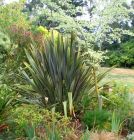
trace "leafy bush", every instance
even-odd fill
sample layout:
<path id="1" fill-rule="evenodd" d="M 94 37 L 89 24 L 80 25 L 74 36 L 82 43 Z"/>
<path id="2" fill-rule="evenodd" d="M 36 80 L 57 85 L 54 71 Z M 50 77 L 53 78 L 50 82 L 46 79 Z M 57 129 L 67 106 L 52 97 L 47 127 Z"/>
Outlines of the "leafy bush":
<path id="1" fill-rule="evenodd" d="M 104 100 L 103 103 L 103 107 L 106 109 L 112 110 L 112 111 L 116 110 L 120 116 L 120 117 L 122 121 L 130 115 L 133 111 L 133 103 L 134 97 L 130 95 L 132 94 L 130 93 L 129 92 L 128 87 L 121 84 L 114 83 L 113 87 L 112 88 L 112 92 L 108 93 L 104 93 L 103 96 L 104 96 L 109 100 Z"/>
<path id="2" fill-rule="evenodd" d="M 25 136 L 25 132 L 27 128 L 27 127 L 31 127 L 33 129 L 34 126 L 34 129 L 39 129 L 40 131 L 40 128 L 47 129 L 52 129 L 52 126 L 55 124 L 56 129 L 63 134 L 64 134 L 64 130 L 65 132 L 68 128 L 70 121 L 69 123 L 69 118 L 64 118 L 66 117 L 62 116 L 58 113 L 57 113 L 43 109 L 38 106 L 32 105 L 26 105 L 24 104 L 20 106 L 16 108 L 15 107 L 12 111 L 12 113 L 14 120 L 14 126 L 10 126 L 10 129 L 12 132 L 13 130 L 17 137 L 18 136 Z"/>
<path id="3" fill-rule="evenodd" d="M 6 50 L 8 50 L 11 44 L 10 40 L 8 36 L 9 35 L 7 35 L 0 31 L 0 49 L 2 49 L 2 48 Z"/>
<path id="4" fill-rule="evenodd" d="M 96 109 L 92 111 L 86 111 L 83 117 L 83 121 L 89 128 L 90 129 L 94 128 L 103 129 L 108 127 L 109 129 L 109 121 L 111 116 L 110 112 L 109 112 L 105 110 L 96 110 Z"/>
<path id="5" fill-rule="evenodd" d="M 110 50 L 107 55 L 109 56 L 109 59 L 107 59 L 106 64 L 110 66 L 116 65 L 118 67 L 128 67 L 132 68 L 134 65 L 134 47 L 133 43 L 134 45 L 134 40 L 132 39 L 128 41 L 119 45 L 120 46 L 116 46 L 119 47 L 115 49 L 117 50 Z"/>
<path id="6" fill-rule="evenodd" d="M 0 26 L 3 30 L 7 32 L 9 31 L 9 27 L 15 24 L 20 26 L 23 27 L 27 28 L 29 26 L 29 22 L 26 20 L 27 16 L 22 12 L 24 4 L 21 1 L 20 3 L 16 2 L 11 2 L 13 3 L 1 5 L 0 8 L 1 6 L 0 11 Z"/>
<path id="7" fill-rule="evenodd" d="M 22 27 L 16 24 L 10 26 L 8 31 L 11 39 L 13 43 L 19 45 L 17 46 L 21 47 L 21 49 L 30 45 L 32 41 L 32 32 L 28 30 L 30 29 L 23 27 Z"/>

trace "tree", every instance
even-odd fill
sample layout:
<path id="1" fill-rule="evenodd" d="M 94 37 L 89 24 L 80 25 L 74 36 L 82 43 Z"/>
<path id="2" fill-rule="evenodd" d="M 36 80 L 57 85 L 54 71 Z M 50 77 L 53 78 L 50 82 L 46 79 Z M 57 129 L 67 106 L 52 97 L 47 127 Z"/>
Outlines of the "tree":
<path id="1" fill-rule="evenodd" d="M 61 32 L 66 32 L 66 33 L 71 31 L 73 27 L 74 29 L 76 25 L 74 19 L 75 18 L 79 15 L 82 15 L 82 7 L 85 3 L 81 0 L 79 2 L 75 0 L 65 0 L 67 1 L 63 3 L 63 1 L 61 0 L 33 0 L 28 4 L 26 4 L 26 9 L 29 13 L 29 15 L 32 15 L 35 19 L 35 24 L 42 25 L 48 27 L 48 29 L 52 28 L 56 28 L 57 29 Z"/>
<path id="2" fill-rule="evenodd" d="M 28 23 L 26 18 L 27 18 L 25 14 L 22 11 L 24 4 L 20 2 L 21 3 L 15 2 L 12 3 L 4 5 L 1 5 L 0 8 L 0 28 L 8 32 L 8 31 L 10 27 L 10 26 L 15 25 L 19 26 L 20 27 L 28 28 L 29 27 L 29 23 Z"/>
<path id="3" fill-rule="evenodd" d="M 106 42 L 105 41 L 102 45 L 102 49 L 108 51 L 108 55 L 110 59 L 109 58 L 106 62 L 106 65 L 109 66 L 115 65 L 119 67 L 133 67 L 133 59 L 134 55 L 133 50 L 133 42 L 134 44 L 133 36 L 131 36 L 128 34 L 124 34 L 120 37 L 120 41 L 119 42 L 115 41 L 110 45 L 108 47 L 108 43 Z M 134 33 L 134 23 L 133 25 L 134 19 L 134 4 L 132 0 L 131 3 L 127 4 L 128 3 L 122 5 L 129 11 L 128 17 L 129 15 L 129 19 L 127 20 L 123 19 L 125 20 L 120 22 L 115 22 L 112 24 L 111 25 L 112 28 L 117 28 L 122 30 L 123 31 L 130 31 L 127 33 Z"/>
<path id="4" fill-rule="evenodd" d="M 120 27 L 116 28 L 112 26 L 115 23 L 119 23 L 127 21 L 130 19 L 130 15 L 129 15 L 132 11 L 132 7 L 131 9 L 127 9 L 124 5 L 126 2 L 126 0 L 117 0 L 119 1 L 113 0 L 108 1 L 106 0 L 99 0 L 101 1 L 95 0 L 96 1 L 89 0 L 85 1 L 79 0 L 80 1 L 72 0 L 67 0 L 67 1 L 63 3 L 63 1 L 59 0 L 31 0 L 33 1 L 26 5 L 27 9 L 29 12 L 29 14 L 34 16 L 35 18 L 35 23 L 41 25 L 45 26 L 49 28 L 54 28 L 60 31 L 60 32 L 67 33 L 73 31 L 71 30 L 78 31 L 78 35 L 80 39 L 81 40 L 85 40 L 90 44 L 87 44 L 91 46 L 91 44 L 95 42 L 98 45 L 100 45 L 105 41 L 112 43 L 113 40 L 119 40 L 122 34 L 128 34 L 133 35 L 127 30 L 122 30 L 122 27 Z M 86 14 L 87 19 L 83 19 L 78 15 L 84 15 L 84 13 L 83 9 L 87 9 Z"/>

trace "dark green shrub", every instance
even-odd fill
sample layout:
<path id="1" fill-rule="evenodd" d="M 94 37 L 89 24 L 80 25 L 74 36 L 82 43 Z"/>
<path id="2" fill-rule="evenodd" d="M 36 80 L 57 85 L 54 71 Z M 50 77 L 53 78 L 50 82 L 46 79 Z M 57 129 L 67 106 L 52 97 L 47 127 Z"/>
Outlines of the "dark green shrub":
<path id="1" fill-rule="evenodd" d="M 126 120 L 124 123 L 123 129 L 124 128 L 125 129 L 130 133 L 134 132 L 134 116 L 131 117 L 127 119 Z"/>
<path id="2" fill-rule="evenodd" d="M 124 43 L 119 44 L 116 49 L 113 45 L 113 49 L 109 50 L 107 54 L 107 56 L 110 58 L 106 60 L 106 65 L 111 66 L 116 65 L 118 67 L 128 67 L 132 68 L 134 65 L 134 40 L 132 39 Z"/>
<path id="3" fill-rule="evenodd" d="M 0 31 L 0 63 L 3 63 L 5 61 L 7 54 L 7 53 L 10 48 L 11 43 L 9 37 L 5 34 Z"/>
<path id="4" fill-rule="evenodd" d="M 13 123 L 12 112 L 12 110 L 16 103 L 16 99 L 15 92 L 10 88 L 12 87 L 10 87 L 5 84 L 0 84 L 0 139 L 2 139 L 2 140 L 6 138 L 9 139 L 14 139 L 14 135 L 11 131 L 11 134 L 8 130 L 9 126 Z"/>
<path id="5" fill-rule="evenodd" d="M 23 91 L 25 90 L 29 96 L 29 100 L 33 97 L 37 99 L 37 96 L 41 98 L 40 102 L 41 100 L 42 105 L 46 106 L 46 102 L 45 99 L 47 96 L 48 100 L 47 105 L 52 105 L 57 104 L 61 107 L 63 101 L 67 101 L 68 99 L 68 92 L 71 92 L 73 100 L 75 103 L 81 100 L 81 98 L 88 90 L 88 93 L 94 93 L 95 86 L 95 82 L 93 72 L 93 67 L 91 66 L 86 66 L 83 61 L 83 57 L 81 56 L 81 52 L 80 47 L 76 45 L 75 40 L 74 34 L 71 34 L 71 36 L 66 38 L 57 33 L 56 37 L 52 35 L 48 38 L 47 38 L 45 43 L 43 47 L 39 48 L 35 47 L 37 46 L 33 46 L 29 49 L 31 50 L 26 50 L 26 53 L 29 63 L 25 63 L 27 70 L 23 71 L 22 72 L 24 76 L 25 81 L 25 85 L 20 86 Z M 97 76 L 98 82 L 103 78 L 105 74 L 98 74 Z"/>
<path id="6" fill-rule="evenodd" d="M 106 128 L 106 130 L 108 126 L 109 128 L 109 121 L 111 116 L 110 112 L 109 112 L 105 110 L 98 110 L 94 109 L 96 110 L 90 111 L 85 112 L 84 116 L 83 117 L 83 121 L 85 124 L 86 125 L 87 125 L 89 129 L 95 128 L 102 129 Z"/>
<path id="7" fill-rule="evenodd" d="M 7 122 L 7 120 L 10 115 L 11 111 L 10 111 L 15 103 L 15 94 L 12 90 L 12 89 L 8 87 L 9 86 L 2 84 L 4 85 L 0 85 L 0 121 L 1 125 L 3 122 L 4 124 L 6 120 Z"/>
<path id="8" fill-rule="evenodd" d="M 106 65 L 109 66 L 115 66 L 116 64 L 116 67 L 120 67 L 121 66 L 120 63 L 120 55 L 121 55 L 119 51 L 118 50 L 116 51 L 109 51 L 107 54 L 108 58 L 109 57 L 106 61 Z"/>

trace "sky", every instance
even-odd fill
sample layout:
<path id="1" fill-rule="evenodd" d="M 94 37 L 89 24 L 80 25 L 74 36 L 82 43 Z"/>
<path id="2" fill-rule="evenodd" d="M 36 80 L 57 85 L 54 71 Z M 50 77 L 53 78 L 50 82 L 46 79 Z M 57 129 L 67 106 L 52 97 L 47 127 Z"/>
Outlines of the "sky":
<path id="1" fill-rule="evenodd" d="M 19 1 L 17 0 L 3 0 L 6 2 L 4 3 L 9 3 L 15 1 Z"/>
<path id="2" fill-rule="evenodd" d="M 18 0 L 3 0 L 6 2 L 4 3 L 9 3 L 15 1 L 20 1 Z M 129 3 L 133 0 L 125 0 L 129 2 L 127 3 Z"/>

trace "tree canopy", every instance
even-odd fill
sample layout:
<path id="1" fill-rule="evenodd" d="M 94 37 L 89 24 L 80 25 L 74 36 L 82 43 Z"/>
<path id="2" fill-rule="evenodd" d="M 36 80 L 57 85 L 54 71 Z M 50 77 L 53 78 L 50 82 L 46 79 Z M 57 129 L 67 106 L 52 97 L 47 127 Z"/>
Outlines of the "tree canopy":
<path id="1" fill-rule="evenodd" d="M 117 0 L 119 1 L 113 0 L 108 1 L 106 0 L 99 0 L 101 1 L 95 0 L 96 1 L 88 0 L 68 0 L 64 2 L 61 1 L 63 0 L 32 0 L 32 1 L 26 4 L 26 7 L 25 12 L 26 10 L 29 14 L 29 15 L 35 24 L 38 25 L 46 26 L 48 29 L 53 28 L 63 33 L 68 33 L 72 31 L 72 30 L 77 31 L 79 39 L 82 45 L 86 40 L 87 44 L 87 47 L 92 46 L 92 44 L 96 44 L 98 46 L 102 46 L 100 45 L 104 42 L 112 43 L 114 41 L 120 41 L 121 36 L 124 34 L 133 35 L 133 33 L 126 29 L 123 29 L 123 25 L 127 23 L 131 20 L 131 16 L 134 11 L 133 8 L 126 3 L 126 0 Z M 121 26 L 116 26 L 119 25 Z"/>

